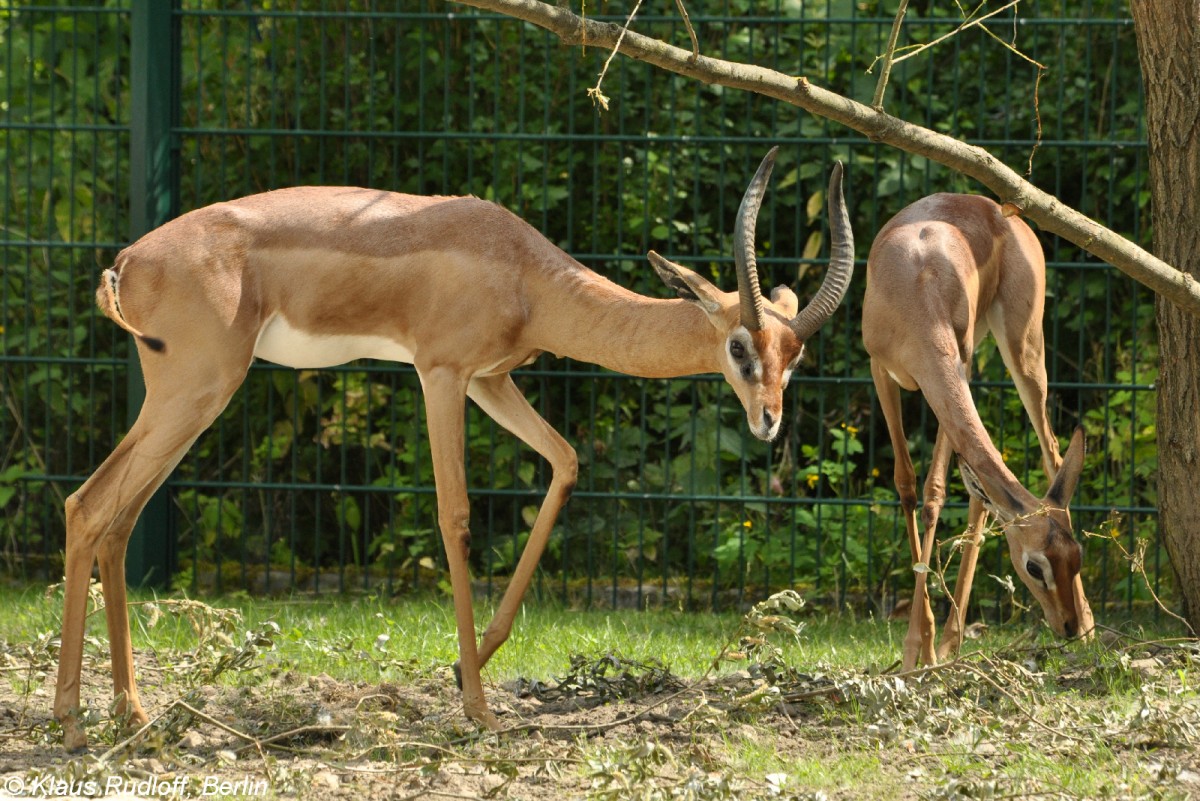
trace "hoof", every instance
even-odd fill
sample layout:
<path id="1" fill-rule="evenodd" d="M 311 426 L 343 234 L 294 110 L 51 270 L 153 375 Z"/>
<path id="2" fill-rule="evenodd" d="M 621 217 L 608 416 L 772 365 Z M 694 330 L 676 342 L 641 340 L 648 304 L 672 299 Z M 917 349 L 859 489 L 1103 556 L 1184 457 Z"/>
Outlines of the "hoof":
<path id="1" fill-rule="evenodd" d="M 490 710 L 485 707 L 483 710 L 467 711 L 467 717 L 484 729 L 491 731 L 497 731 L 501 729 L 500 723 L 494 714 Z"/>
<path id="2" fill-rule="evenodd" d="M 460 662 L 456 661 L 453 665 L 453 670 L 457 687 L 461 691 L 463 688 L 463 683 Z"/>
<path id="3" fill-rule="evenodd" d="M 81 753 L 87 751 L 87 737 L 83 727 L 77 723 L 71 722 L 63 723 L 63 747 L 68 753 L 75 754 Z"/>
<path id="4" fill-rule="evenodd" d="M 143 712 L 129 715 L 121 727 L 122 736 L 129 737 L 135 734 L 149 723 L 149 717 Z"/>

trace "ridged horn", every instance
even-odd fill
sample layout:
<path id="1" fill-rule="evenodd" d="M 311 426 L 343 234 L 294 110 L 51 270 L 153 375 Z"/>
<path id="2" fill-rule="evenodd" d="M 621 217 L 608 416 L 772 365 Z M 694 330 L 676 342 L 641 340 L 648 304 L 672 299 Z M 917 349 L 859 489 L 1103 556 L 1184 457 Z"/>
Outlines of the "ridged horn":
<path id="1" fill-rule="evenodd" d="M 737 214 L 734 231 L 734 254 L 740 303 L 740 322 L 749 331 L 760 331 L 764 323 L 763 300 L 757 273 L 755 250 L 755 229 L 757 217 L 765 191 L 779 148 L 774 146 L 765 156 L 744 195 Z"/>
<path id="2" fill-rule="evenodd" d="M 800 340 L 808 340 L 833 315 L 847 291 L 854 270 L 854 247 L 853 234 L 842 191 L 843 165 L 837 161 L 832 172 L 828 189 L 828 204 L 832 243 L 830 260 L 823 284 L 806 307 L 791 320 L 789 325 Z"/>

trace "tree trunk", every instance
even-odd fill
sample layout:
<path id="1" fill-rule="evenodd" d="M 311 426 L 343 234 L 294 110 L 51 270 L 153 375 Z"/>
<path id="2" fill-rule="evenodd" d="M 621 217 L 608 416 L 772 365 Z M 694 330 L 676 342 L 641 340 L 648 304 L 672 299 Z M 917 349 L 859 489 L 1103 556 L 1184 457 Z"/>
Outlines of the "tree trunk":
<path id="1" fill-rule="evenodd" d="M 1154 254 L 1192 276 L 1200 276 L 1200 0 L 1135 0 L 1131 4 L 1146 97 L 1146 123 L 1149 145 Z M 1160 530 L 1177 577 L 1184 614 L 1195 631 L 1200 631 L 1200 321 L 1158 296 L 1156 306 L 1160 353 L 1160 369 L 1157 384 Z"/>

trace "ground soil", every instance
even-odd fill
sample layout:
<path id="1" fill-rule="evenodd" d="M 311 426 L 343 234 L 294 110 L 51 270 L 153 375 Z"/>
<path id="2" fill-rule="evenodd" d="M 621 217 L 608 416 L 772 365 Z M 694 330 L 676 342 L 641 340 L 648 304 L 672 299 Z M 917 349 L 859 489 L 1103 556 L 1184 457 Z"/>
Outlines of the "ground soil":
<path id="1" fill-rule="evenodd" d="M 106 705 L 111 692 L 101 649 L 93 642 L 85 666 L 83 696 L 93 702 L 90 752 L 64 754 L 50 713 L 55 665 L 47 657 L 22 661 L 5 653 L 0 691 L 0 797 L 210 798 L 541 799 L 849 799 L 1081 797 L 1181 799 L 1200 796 L 1199 716 L 1194 702 L 1175 708 L 1153 702 L 1143 715 L 1112 716 L 1108 743 L 1100 745 L 1077 724 L 1019 711 L 1024 701 L 1002 686 L 970 708 L 978 721 L 963 721 L 954 699 L 968 695 L 950 672 L 939 679 L 950 691 L 931 705 L 909 693 L 902 680 L 832 685 L 820 676 L 790 677 L 789 696 L 771 695 L 770 683 L 747 672 L 697 684 L 612 661 L 611 671 L 584 670 L 572 687 L 499 685 L 489 687 L 504 733 L 482 733 L 465 721 L 450 667 L 414 671 L 402 680 L 379 683 L 345 682 L 323 675 L 304 675 L 259 662 L 215 684 L 190 690 L 171 678 L 173 669 L 148 651 L 137 655 L 145 707 L 155 721 L 154 729 L 137 740 L 118 730 Z M 1089 761 L 1107 759 L 1111 780 L 1084 794 L 1065 786 L 1036 792 L 1030 783 L 1045 761 Z M 1093 732 L 1105 731 L 1104 677 L 1087 676 L 1069 701 Z M 1174 654 L 1146 660 L 1143 669 L 1169 680 L 1180 657 Z M 779 787 L 770 766 L 784 766 L 791 778 Z M 987 720 L 990 708 L 1005 721 Z M 797 786 L 811 772 L 812 785 Z M 749 768 L 747 754 L 759 755 Z"/>
<path id="2" fill-rule="evenodd" d="M 157 679 L 164 671 L 152 653 L 138 653 L 143 703 L 161 731 L 146 738 L 142 746 L 110 751 L 129 737 L 111 723 L 107 709 L 94 709 L 87 753 L 65 754 L 50 716 L 54 677 L 49 665 L 31 666 L 32 672 L 0 684 L 0 798 L 94 796 L 109 798 L 192 797 L 264 797 L 404 799 L 439 798 L 649 798 L 651 785 L 662 789 L 662 797 L 720 798 L 767 797 L 773 790 L 763 777 L 738 777 L 730 771 L 731 742 L 740 750 L 750 743 L 789 762 L 824 758 L 839 750 L 836 730 L 814 737 L 803 717 L 776 712 L 733 719 L 709 706 L 704 695 L 729 695 L 727 686 L 687 687 L 669 675 L 635 698 L 606 703 L 586 691 L 541 700 L 513 684 L 488 688 L 505 733 L 484 734 L 464 720 L 450 669 L 412 676 L 411 681 L 367 684 L 279 671 L 252 680 L 199 689 L 188 703 L 205 717 L 171 722 L 183 688 Z M 112 696 L 104 665 L 95 657 L 85 666 L 83 696 L 98 706 Z M 848 799 L 877 798 L 880 787 L 900 788 L 907 768 L 900 765 L 891 776 L 875 775 L 870 786 L 841 788 L 834 796 Z"/>

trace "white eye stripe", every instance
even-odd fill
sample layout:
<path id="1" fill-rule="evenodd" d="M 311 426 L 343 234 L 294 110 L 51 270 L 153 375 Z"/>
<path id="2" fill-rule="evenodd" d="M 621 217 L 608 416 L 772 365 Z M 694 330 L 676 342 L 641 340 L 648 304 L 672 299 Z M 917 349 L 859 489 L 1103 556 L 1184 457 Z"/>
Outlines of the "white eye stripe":
<path id="1" fill-rule="evenodd" d="M 745 381 L 761 381 L 762 375 L 761 359 L 749 334 L 744 328 L 738 328 L 732 333 L 727 342 L 725 352 L 732 374 Z"/>
<path id="2" fill-rule="evenodd" d="M 1048 559 L 1042 553 L 1028 553 L 1026 556 L 1026 572 L 1030 574 L 1031 578 L 1038 580 L 1049 590 L 1053 591 L 1056 587 L 1054 575 L 1053 571 Z M 1040 576 L 1035 576 L 1033 572 L 1029 569 L 1031 566 L 1036 567 L 1041 574 Z"/>
<path id="3" fill-rule="evenodd" d="M 731 357 L 737 357 L 743 359 L 749 358 L 758 359 L 758 354 L 756 348 L 752 340 L 748 337 L 731 337 L 728 344 L 728 352 Z"/>

